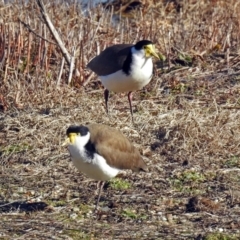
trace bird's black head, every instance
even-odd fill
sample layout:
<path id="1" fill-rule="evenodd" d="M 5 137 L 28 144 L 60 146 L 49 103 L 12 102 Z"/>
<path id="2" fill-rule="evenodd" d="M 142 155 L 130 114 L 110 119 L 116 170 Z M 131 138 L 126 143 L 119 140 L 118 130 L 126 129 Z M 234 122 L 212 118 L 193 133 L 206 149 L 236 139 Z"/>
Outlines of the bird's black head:
<path id="1" fill-rule="evenodd" d="M 147 40 L 142 40 L 138 42 L 135 44 L 135 49 L 137 50 L 141 50 L 144 46 L 149 45 L 153 45 L 153 43 L 151 41 Z"/>
<path id="2" fill-rule="evenodd" d="M 86 136 L 89 131 L 89 129 L 85 126 L 81 125 L 79 126 L 73 125 L 69 127 L 66 132 L 66 133 L 68 137 L 71 133 L 75 133 L 82 136 Z"/>

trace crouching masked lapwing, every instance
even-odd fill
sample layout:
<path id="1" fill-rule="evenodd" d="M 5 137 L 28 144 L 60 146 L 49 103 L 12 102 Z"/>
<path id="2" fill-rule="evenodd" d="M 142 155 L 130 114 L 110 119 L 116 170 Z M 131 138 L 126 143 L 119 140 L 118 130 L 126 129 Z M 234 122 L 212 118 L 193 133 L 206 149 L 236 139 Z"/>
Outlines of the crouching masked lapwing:
<path id="1" fill-rule="evenodd" d="M 153 65 L 152 58 L 153 56 L 159 59 L 159 57 L 155 50 L 154 44 L 148 40 L 141 40 L 134 45 L 130 44 L 119 44 L 111 46 L 107 48 L 89 62 L 87 66 L 89 68 L 98 75 L 105 89 L 104 93 L 106 109 L 108 114 L 108 104 L 109 90 L 117 93 L 122 92 L 128 92 L 128 100 L 129 102 L 131 115 L 133 121 L 132 100 L 132 91 L 140 90 L 141 89 L 150 82 L 153 74 Z"/>
<path id="2" fill-rule="evenodd" d="M 149 171 L 139 152 L 127 138 L 119 131 L 109 126 L 98 124 L 91 124 L 89 125 L 71 126 L 66 130 L 67 138 L 63 144 L 63 145 L 68 145 L 68 149 L 70 153 L 70 156 L 76 168 L 90 178 L 97 180 L 101 183 L 99 188 L 98 197 L 95 210 L 97 210 L 98 205 L 102 189 L 104 182 L 116 176 L 122 170 L 130 169 L 135 172 L 144 171 Z"/>

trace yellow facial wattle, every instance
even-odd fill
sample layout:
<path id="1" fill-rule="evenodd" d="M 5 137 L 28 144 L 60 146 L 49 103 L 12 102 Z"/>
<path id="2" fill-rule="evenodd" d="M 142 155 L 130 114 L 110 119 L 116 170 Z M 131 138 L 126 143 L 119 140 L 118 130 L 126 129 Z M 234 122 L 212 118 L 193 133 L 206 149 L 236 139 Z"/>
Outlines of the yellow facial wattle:
<path id="1" fill-rule="evenodd" d="M 145 46 L 144 45 L 145 55 L 147 58 L 154 56 L 159 59 L 159 57 L 155 50 L 155 49 L 154 45 L 150 44 Z"/>
<path id="2" fill-rule="evenodd" d="M 70 144 L 74 144 L 76 139 L 77 134 L 75 133 L 70 133 L 62 145 L 63 146 L 69 145 Z"/>

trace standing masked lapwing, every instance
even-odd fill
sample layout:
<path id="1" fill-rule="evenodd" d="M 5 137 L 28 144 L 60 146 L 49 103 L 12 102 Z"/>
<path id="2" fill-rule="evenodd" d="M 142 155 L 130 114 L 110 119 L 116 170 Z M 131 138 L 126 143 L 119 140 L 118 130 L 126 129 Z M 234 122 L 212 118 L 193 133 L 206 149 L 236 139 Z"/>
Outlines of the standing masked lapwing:
<path id="1" fill-rule="evenodd" d="M 105 89 L 104 93 L 106 109 L 108 114 L 108 103 L 109 91 L 117 92 L 128 92 L 128 100 L 129 102 L 131 115 L 133 120 L 132 101 L 132 91 L 140 90 L 141 89 L 150 82 L 153 74 L 153 68 L 152 57 L 160 58 L 156 52 L 155 53 L 155 48 L 152 42 L 148 40 L 143 40 L 138 42 L 134 45 L 130 44 L 119 44 L 111 46 L 107 48 L 89 62 L 87 66 L 89 68 L 98 75 Z"/>
<path id="2" fill-rule="evenodd" d="M 68 149 L 70 153 L 70 156 L 76 168 L 87 176 L 100 182 L 98 197 L 95 210 L 97 209 L 102 189 L 104 182 L 112 178 L 116 177 L 118 173 L 122 170 L 130 169 L 135 172 L 144 171 L 148 171 L 147 166 L 143 160 L 139 152 L 125 136 L 119 131 L 106 125 L 96 124 L 91 124 L 89 125 L 71 126 L 66 130 L 67 138 L 63 144 L 63 145 L 68 145 Z"/>

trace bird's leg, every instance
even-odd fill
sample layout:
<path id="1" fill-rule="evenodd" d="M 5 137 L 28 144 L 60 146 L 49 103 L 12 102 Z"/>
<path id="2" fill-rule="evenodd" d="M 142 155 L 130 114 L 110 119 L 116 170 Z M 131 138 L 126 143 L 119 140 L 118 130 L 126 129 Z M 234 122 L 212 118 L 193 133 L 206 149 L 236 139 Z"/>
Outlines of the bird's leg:
<path id="1" fill-rule="evenodd" d="M 131 114 L 132 118 L 132 122 L 133 121 L 133 117 L 132 104 L 132 99 L 133 95 L 132 97 L 132 92 L 129 92 L 128 94 L 128 98 L 130 109 Z"/>
<path id="2" fill-rule="evenodd" d="M 109 90 L 107 89 L 105 89 L 104 92 L 105 104 L 107 113 L 108 115 L 108 102 L 109 94 Z"/>
<path id="3" fill-rule="evenodd" d="M 97 185 L 97 188 L 99 188 L 98 197 L 95 209 L 95 213 L 97 210 L 98 206 L 101 194 L 102 190 L 103 187 L 105 182 L 103 181 L 99 181 Z"/>

